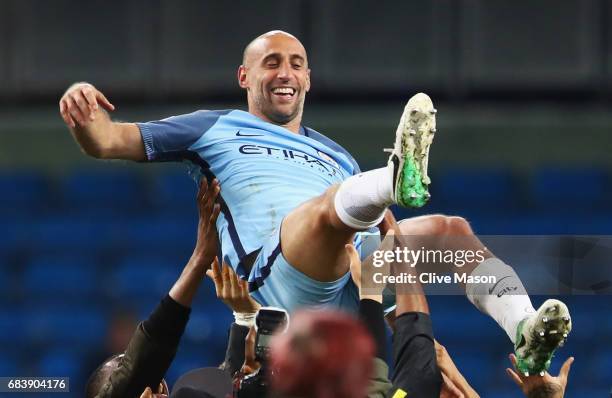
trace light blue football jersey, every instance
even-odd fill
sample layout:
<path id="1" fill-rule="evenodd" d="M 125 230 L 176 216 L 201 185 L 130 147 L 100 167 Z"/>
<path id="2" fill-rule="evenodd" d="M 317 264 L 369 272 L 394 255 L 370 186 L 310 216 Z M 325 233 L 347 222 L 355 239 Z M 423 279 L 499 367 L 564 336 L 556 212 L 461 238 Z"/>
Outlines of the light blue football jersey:
<path id="1" fill-rule="evenodd" d="M 189 165 L 190 173 L 197 183 L 202 175 L 219 179 L 221 189 L 220 198 L 221 212 L 217 224 L 221 245 L 223 259 L 243 277 L 247 277 L 242 261 L 245 256 L 260 249 L 288 213 L 302 203 L 320 195 L 332 185 L 360 172 L 359 167 L 354 159 L 344 148 L 325 136 L 307 127 L 301 127 L 299 135 L 282 127 L 265 121 L 242 110 L 200 111 L 145 123 L 138 123 L 144 143 L 148 161 L 186 161 Z"/>

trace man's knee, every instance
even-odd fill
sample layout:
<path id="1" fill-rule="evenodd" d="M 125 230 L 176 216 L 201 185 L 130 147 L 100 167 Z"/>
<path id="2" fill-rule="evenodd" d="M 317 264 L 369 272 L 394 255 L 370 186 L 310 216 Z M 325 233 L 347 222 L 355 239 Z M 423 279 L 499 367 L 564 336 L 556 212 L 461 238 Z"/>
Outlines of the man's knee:
<path id="1" fill-rule="evenodd" d="M 419 217 L 407 220 L 408 222 L 400 223 L 400 227 L 402 234 L 406 235 L 415 234 L 415 229 L 419 234 L 426 235 L 472 235 L 473 232 L 468 222 L 464 218 L 457 216 L 449 216 L 441 214 L 433 214 Z"/>
<path id="2" fill-rule="evenodd" d="M 473 232 L 467 220 L 461 217 L 457 216 L 448 216 L 447 219 L 449 234 L 452 235 L 473 235 Z"/>
<path id="3" fill-rule="evenodd" d="M 291 222 L 307 220 L 308 227 L 317 230 L 328 228 L 331 226 L 335 226 L 339 221 L 335 213 L 334 202 L 335 194 L 338 188 L 338 184 L 326 190 L 323 194 L 304 203 L 288 214 L 286 218 Z"/>

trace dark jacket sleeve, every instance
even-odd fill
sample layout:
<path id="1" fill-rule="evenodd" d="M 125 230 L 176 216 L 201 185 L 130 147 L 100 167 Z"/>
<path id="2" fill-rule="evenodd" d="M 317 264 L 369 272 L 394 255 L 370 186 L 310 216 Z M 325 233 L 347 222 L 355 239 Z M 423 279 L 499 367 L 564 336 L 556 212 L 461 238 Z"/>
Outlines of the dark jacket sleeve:
<path id="1" fill-rule="evenodd" d="M 129 343 L 120 365 L 111 375 L 109 380 L 96 397 L 102 398 L 119 397 L 125 398 L 139 397 L 148 385 L 155 391 L 171 364 L 188 321 L 190 309 L 175 302 L 170 296 L 166 296 L 160 303 L 147 320 L 139 324 Z"/>
<path id="2" fill-rule="evenodd" d="M 387 348 L 387 340 L 385 330 L 384 312 L 382 304 L 370 299 L 360 300 L 359 307 L 359 316 L 362 321 L 372 336 L 376 346 L 376 356 L 384 361 L 386 356 Z"/>
<path id="3" fill-rule="evenodd" d="M 241 369 L 245 359 L 245 340 L 249 331 L 248 327 L 239 325 L 235 323 L 232 323 L 229 333 L 228 344 L 224 361 L 220 368 L 228 372 L 231 378 L 239 370 Z"/>
<path id="4" fill-rule="evenodd" d="M 432 324 L 430 316 L 424 313 L 416 312 L 408 312 L 401 315 L 396 319 L 395 334 L 393 338 L 394 366 L 393 384 L 395 389 L 404 391 L 410 397 L 439 397 L 442 381 L 440 370 L 437 365 Z"/>

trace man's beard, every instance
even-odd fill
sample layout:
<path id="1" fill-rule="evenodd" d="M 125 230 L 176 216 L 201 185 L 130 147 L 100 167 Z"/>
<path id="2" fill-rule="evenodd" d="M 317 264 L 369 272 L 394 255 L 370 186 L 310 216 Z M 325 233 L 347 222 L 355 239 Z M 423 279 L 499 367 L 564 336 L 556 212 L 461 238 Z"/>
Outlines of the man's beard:
<path id="1" fill-rule="evenodd" d="M 283 125 L 287 124 L 293 120 L 299 115 L 303 105 L 304 98 L 300 98 L 302 99 L 298 99 L 289 113 L 281 112 L 277 111 L 275 107 L 271 103 L 267 103 L 268 107 L 260 107 L 262 113 L 268 117 L 272 121 L 276 124 Z"/>

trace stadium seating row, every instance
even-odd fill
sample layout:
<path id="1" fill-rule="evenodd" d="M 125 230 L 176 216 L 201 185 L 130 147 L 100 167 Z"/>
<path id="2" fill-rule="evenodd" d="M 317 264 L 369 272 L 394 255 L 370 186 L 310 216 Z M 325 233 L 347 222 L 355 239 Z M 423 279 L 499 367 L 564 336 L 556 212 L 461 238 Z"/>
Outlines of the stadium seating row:
<path id="1" fill-rule="evenodd" d="M 110 210 L 128 210 L 146 215 L 151 209 L 180 212 L 184 205 L 193 208 L 193 201 L 196 191 L 196 186 L 185 173 L 176 172 L 159 175 L 152 179 L 146 178 L 128 169 L 112 169 L 106 170 L 95 170 L 79 171 L 59 179 L 54 179 L 36 172 L 0 174 L 0 208 L 4 216 L 21 209 L 34 216 L 45 210 L 62 209 L 75 213 L 91 211 L 90 215 Z M 527 208 L 554 210 L 576 207 L 583 207 L 589 210 L 610 208 L 612 200 L 612 176 L 602 169 L 551 169 L 541 169 L 531 176 L 518 175 L 509 170 L 451 170 L 434 177 L 432 206 L 450 206 L 463 209 L 473 208 L 508 211 Z"/>
<path id="2" fill-rule="evenodd" d="M 0 374 L 71 375 L 76 385 L 83 384 L 87 355 L 103 344 L 110 313 L 113 309 L 129 307 L 142 319 L 151 311 L 176 278 L 191 252 L 196 232 L 195 185 L 184 173 L 169 173 L 151 178 L 124 170 L 81 171 L 62 178 L 28 172 L 0 175 L 0 357 Z M 556 234 L 563 233 L 608 234 L 612 232 L 612 195 L 609 175 L 601 170 L 542 170 L 526 179 L 507 170 L 454 170 L 434 177 L 433 200 L 424 211 L 457 214 L 468 218 L 476 232 L 488 234 Z M 457 296 L 430 297 L 436 335 L 447 347 L 474 386 L 486 396 L 516 396 L 516 391 L 503 372 L 510 347 L 506 336 L 491 320 L 476 311 L 463 297 Z M 576 327 L 563 353 L 577 356 L 573 378 L 601 393 L 609 381 L 612 353 L 591 344 L 594 339 L 604 339 L 612 334 L 612 320 L 592 315 L 611 312 L 609 300 L 592 297 L 564 297 L 571 309 Z M 207 281 L 201 289 L 179 353 L 168 375 L 171 382 L 183 372 L 194 367 L 217 364 L 222 360 L 226 336 L 224 325 L 231 323 L 231 314 L 214 296 L 212 285 Z M 420 213 L 396 209 L 399 217 L 410 217 Z M 579 392 L 575 396 L 595 396 Z M 455 327 L 460 318 L 462 327 Z"/>

